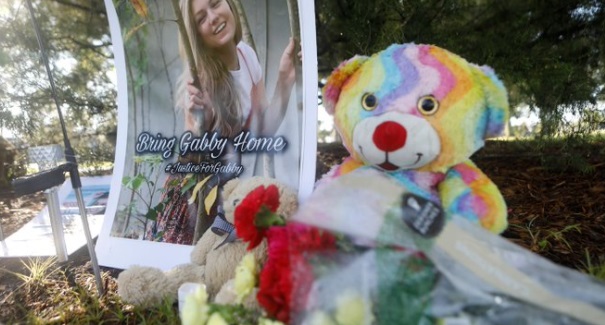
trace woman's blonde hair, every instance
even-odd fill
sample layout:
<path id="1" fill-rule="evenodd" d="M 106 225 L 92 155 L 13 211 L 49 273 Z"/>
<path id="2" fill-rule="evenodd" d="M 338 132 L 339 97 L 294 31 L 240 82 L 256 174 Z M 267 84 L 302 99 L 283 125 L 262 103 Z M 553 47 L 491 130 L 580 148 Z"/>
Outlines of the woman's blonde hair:
<path id="1" fill-rule="evenodd" d="M 180 7 L 198 72 L 202 91 L 207 92 L 215 109 L 215 117 L 210 129 L 205 131 L 220 131 L 221 136 L 232 137 L 242 130 L 242 111 L 239 100 L 238 90 L 227 66 L 210 50 L 205 47 L 198 33 L 197 24 L 191 6 L 192 0 L 180 0 Z M 177 84 L 176 106 L 182 108 L 186 107 L 185 103 L 188 97 L 187 88 L 187 80 L 193 79 L 189 72 L 187 58 L 182 38 L 179 37 L 179 51 L 184 67 Z M 233 42 L 237 45 L 242 40 L 242 28 L 240 18 L 236 8 L 232 0 L 222 0 L 227 2 L 233 14 L 236 28 Z M 201 130 L 189 130 L 199 135 Z M 189 112 L 185 112 L 186 117 Z"/>

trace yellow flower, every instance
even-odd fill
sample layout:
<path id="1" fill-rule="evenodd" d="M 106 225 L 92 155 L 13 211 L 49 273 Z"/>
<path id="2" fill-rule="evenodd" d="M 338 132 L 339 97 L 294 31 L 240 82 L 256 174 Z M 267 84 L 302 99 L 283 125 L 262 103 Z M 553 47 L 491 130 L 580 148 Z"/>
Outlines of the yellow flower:
<path id="1" fill-rule="evenodd" d="M 336 324 L 330 315 L 323 311 L 318 310 L 313 312 L 308 316 L 304 319 L 303 325 L 336 325 Z"/>
<path id="2" fill-rule="evenodd" d="M 237 303 L 241 303 L 245 297 L 251 293 L 256 285 L 257 273 L 258 273 L 257 268 L 256 261 L 252 253 L 249 253 L 244 256 L 239 264 L 236 268 L 236 271 L 234 283 L 234 287 L 237 297 Z"/>
<path id="3" fill-rule="evenodd" d="M 212 314 L 208 320 L 207 325 L 228 325 L 228 324 L 225 320 L 220 314 L 215 312 L 215 313 Z"/>
<path id="4" fill-rule="evenodd" d="M 261 318 L 263 317 L 259 318 L 258 325 L 283 325 L 285 324 L 281 322 L 276 320 L 266 319 L 268 318 Z"/>
<path id="5" fill-rule="evenodd" d="M 208 312 L 209 308 L 208 303 L 208 296 L 206 291 L 205 286 L 201 285 L 193 293 L 188 295 L 185 299 L 181 314 L 181 320 L 183 325 L 204 325 L 208 318 Z"/>
<path id="6" fill-rule="evenodd" d="M 354 291 L 350 290 L 345 292 L 337 298 L 336 303 L 335 319 L 339 325 L 358 325 L 371 324 L 374 318 L 371 310 L 371 306 L 369 302 L 363 299 L 361 295 Z"/>

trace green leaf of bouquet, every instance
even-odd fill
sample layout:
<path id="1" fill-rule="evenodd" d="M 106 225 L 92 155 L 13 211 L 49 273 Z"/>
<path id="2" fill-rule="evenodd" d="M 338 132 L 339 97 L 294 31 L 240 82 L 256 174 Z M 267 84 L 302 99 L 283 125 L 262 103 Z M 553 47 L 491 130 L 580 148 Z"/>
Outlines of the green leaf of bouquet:
<path id="1" fill-rule="evenodd" d="M 257 227 L 267 228 L 273 226 L 280 226 L 285 224 L 285 221 L 283 217 L 276 213 L 271 211 L 266 205 L 262 205 L 256 215 L 254 223 Z"/>
<path id="2" fill-rule="evenodd" d="M 426 320 L 431 304 L 431 293 L 438 274 L 436 267 L 426 258 L 412 254 L 408 251 L 399 251 L 388 248 L 377 248 L 376 253 L 376 266 L 378 283 L 377 284 L 377 302 L 375 306 L 377 318 L 381 324 L 428 324 Z"/>
<path id="3" fill-rule="evenodd" d="M 223 319 L 229 324 L 238 325 L 256 325 L 260 314 L 258 311 L 247 309 L 242 305 L 227 305 L 211 304 L 209 312 L 210 315 L 216 312 L 220 314 Z"/>

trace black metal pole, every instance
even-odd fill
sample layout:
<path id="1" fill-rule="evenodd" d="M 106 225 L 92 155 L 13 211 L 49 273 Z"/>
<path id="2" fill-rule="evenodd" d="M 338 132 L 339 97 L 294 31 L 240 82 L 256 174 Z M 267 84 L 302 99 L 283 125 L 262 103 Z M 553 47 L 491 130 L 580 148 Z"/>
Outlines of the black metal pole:
<path id="1" fill-rule="evenodd" d="M 72 186 L 76 195 L 82 220 L 83 228 L 86 236 L 89 253 L 93 269 L 96 279 L 97 289 L 100 295 L 104 294 L 100 271 L 93 245 L 87 218 L 86 210 L 81 190 L 81 180 L 74 151 L 69 140 L 62 112 L 57 95 L 54 79 L 49 65 L 49 61 L 46 52 L 40 29 L 35 16 L 33 7 L 30 0 L 26 0 L 26 2 L 39 46 L 41 57 L 45 66 L 51 89 L 51 93 L 57 109 L 63 135 L 65 158 L 70 167 L 68 169 Z"/>

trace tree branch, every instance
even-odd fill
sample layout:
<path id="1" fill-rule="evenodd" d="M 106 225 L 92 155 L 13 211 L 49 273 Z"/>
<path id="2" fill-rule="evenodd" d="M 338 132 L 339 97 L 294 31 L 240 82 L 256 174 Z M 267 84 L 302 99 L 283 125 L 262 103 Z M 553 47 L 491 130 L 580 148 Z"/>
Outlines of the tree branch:
<path id="1" fill-rule="evenodd" d="M 86 6 L 66 0 L 52 0 L 59 4 L 88 12 L 101 15 L 106 15 L 106 11 L 102 9 L 98 8 L 94 8 L 92 7 Z"/>

